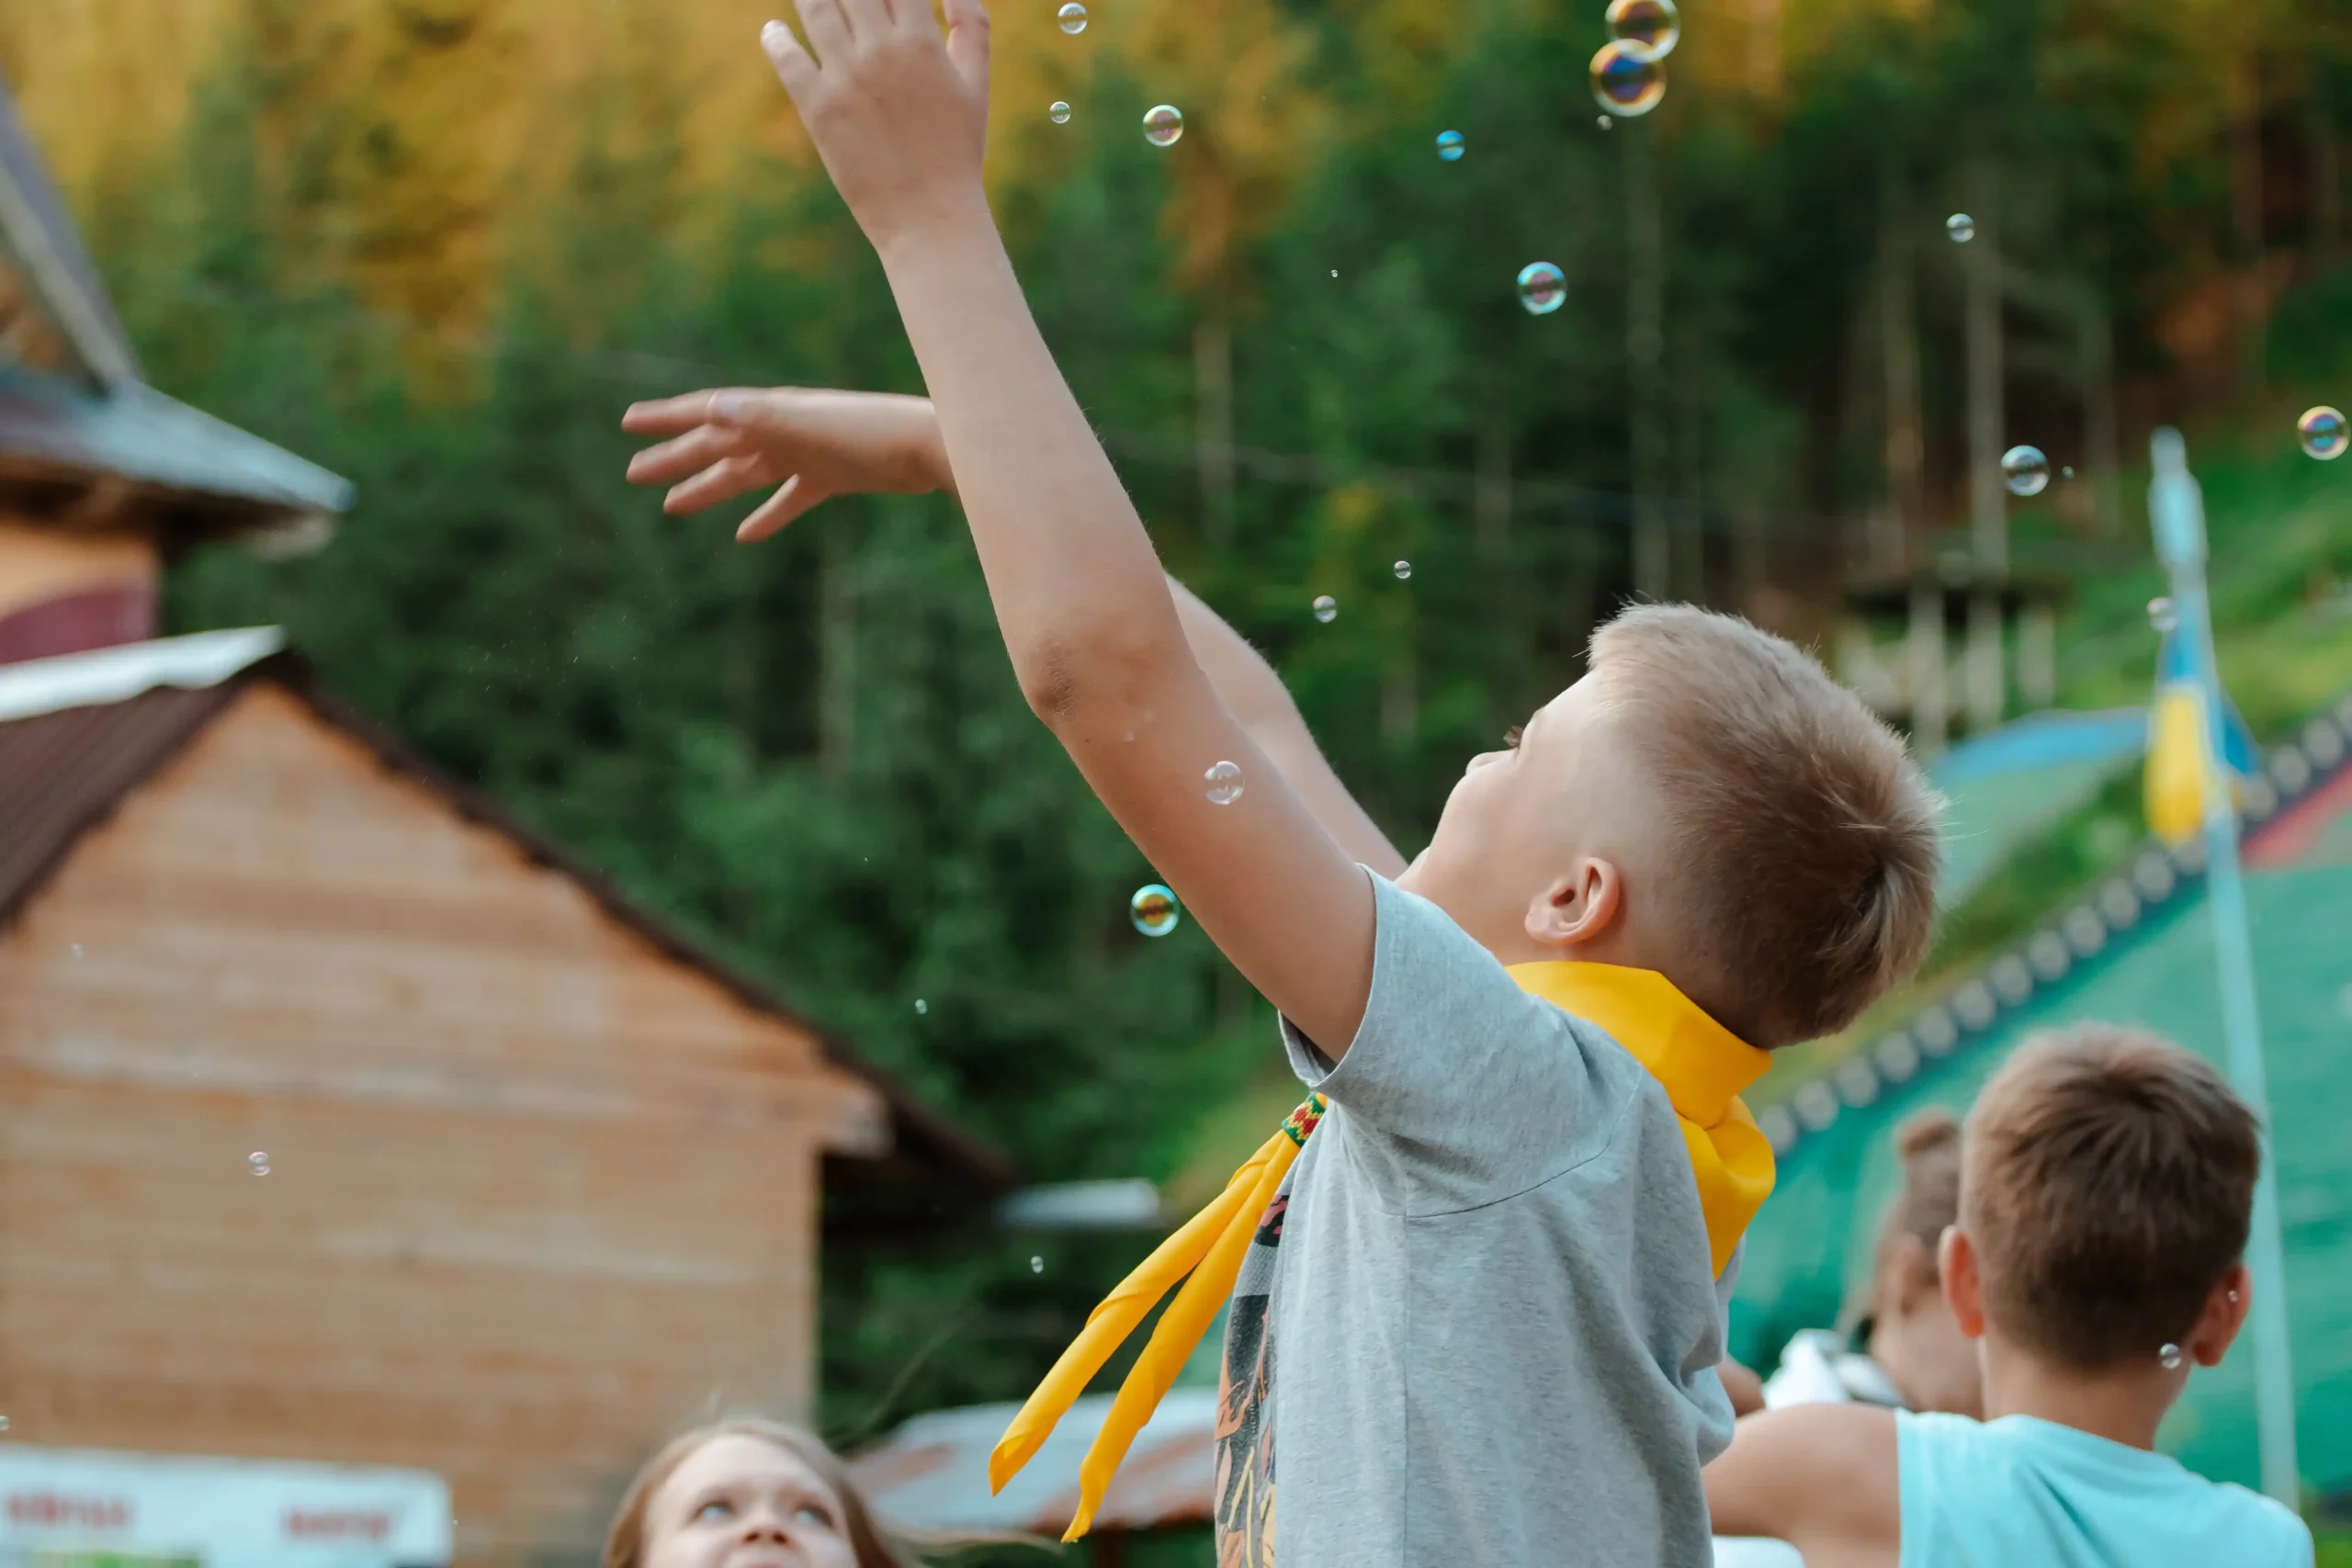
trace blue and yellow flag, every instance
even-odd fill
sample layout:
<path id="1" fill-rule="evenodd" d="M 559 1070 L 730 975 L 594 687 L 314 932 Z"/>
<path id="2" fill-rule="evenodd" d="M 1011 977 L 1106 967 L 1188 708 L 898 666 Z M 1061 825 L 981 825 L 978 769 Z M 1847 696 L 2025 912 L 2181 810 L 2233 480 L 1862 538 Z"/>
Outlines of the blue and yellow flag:
<path id="1" fill-rule="evenodd" d="M 2197 679 L 2189 651 L 2177 629 L 2165 631 L 2161 648 L 2155 691 L 2150 712 L 2150 734 L 2144 778 L 2145 808 L 2151 829 L 2166 843 L 2182 843 L 2201 830 L 2206 800 L 2203 730 L 2207 721 L 2206 694 Z M 2218 739 L 2221 762 L 2233 784 L 2258 767 L 2258 751 L 2245 722 L 2224 693 Z"/>

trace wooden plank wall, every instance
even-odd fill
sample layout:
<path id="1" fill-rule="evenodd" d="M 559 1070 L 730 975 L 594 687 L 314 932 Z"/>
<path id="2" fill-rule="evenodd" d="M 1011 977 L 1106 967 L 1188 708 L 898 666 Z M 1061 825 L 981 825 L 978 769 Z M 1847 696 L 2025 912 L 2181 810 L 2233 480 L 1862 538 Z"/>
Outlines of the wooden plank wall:
<path id="1" fill-rule="evenodd" d="M 874 1150 L 886 1134 L 877 1096 L 821 1061 L 813 1040 L 665 958 L 584 896 L 270 685 L 258 685 L 94 834 L 0 941 L 0 1403 L 13 1439 L 51 1445 L 418 1466 L 451 1483 L 463 1562 L 560 1562 L 591 1551 L 616 1489 L 645 1452 L 676 1425 L 724 1406 L 797 1411 L 811 1393 L 818 1164 L 822 1149 Z"/>

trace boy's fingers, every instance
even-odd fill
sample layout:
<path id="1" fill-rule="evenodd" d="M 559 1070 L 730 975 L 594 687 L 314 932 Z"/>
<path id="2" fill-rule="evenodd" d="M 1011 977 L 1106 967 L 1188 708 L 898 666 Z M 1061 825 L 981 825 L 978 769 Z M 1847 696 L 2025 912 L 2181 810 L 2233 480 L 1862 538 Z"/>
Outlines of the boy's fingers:
<path id="1" fill-rule="evenodd" d="M 988 80 L 989 51 L 989 20 L 982 0 L 944 0 L 944 9 L 949 30 L 946 44 L 947 53 L 968 86 L 984 90 Z"/>
<path id="2" fill-rule="evenodd" d="M 736 537 L 740 543 L 753 543 L 770 536 L 782 529 L 824 499 L 807 484 L 803 476 L 795 475 L 786 480 L 770 498 L 752 512 L 739 527 Z"/>
<path id="3" fill-rule="evenodd" d="M 633 484 L 651 484 L 674 482 L 728 457 L 744 453 L 751 444 L 748 434 L 737 430 L 702 424 L 684 435 L 636 454 L 628 465 L 627 479 Z"/>
<path id="4" fill-rule="evenodd" d="M 620 425 L 625 432 L 637 434 L 665 435 L 681 434 L 706 423 L 712 399 L 719 394 L 711 390 L 632 403 L 625 412 Z"/>
<path id="5" fill-rule="evenodd" d="M 683 515 L 701 510 L 739 494 L 764 479 L 760 458 L 747 456 L 730 457 L 714 464 L 673 489 L 664 496 L 663 510 L 670 515 Z"/>
<path id="6" fill-rule="evenodd" d="M 850 21 L 837 0 L 795 0 L 810 47 L 820 63 L 837 63 L 854 45 L 855 36 Z"/>
<path id="7" fill-rule="evenodd" d="M 895 26 L 888 0 L 838 0 L 856 36 L 865 39 L 878 39 Z"/>
<path id="8" fill-rule="evenodd" d="M 807 51 L 786 24 L 780 20 L 770 20 L 762 30 L 761 43 L 788 94 L 797 102 L 805 91 L 815 84 L 819 70 L 817 62 Z"/>

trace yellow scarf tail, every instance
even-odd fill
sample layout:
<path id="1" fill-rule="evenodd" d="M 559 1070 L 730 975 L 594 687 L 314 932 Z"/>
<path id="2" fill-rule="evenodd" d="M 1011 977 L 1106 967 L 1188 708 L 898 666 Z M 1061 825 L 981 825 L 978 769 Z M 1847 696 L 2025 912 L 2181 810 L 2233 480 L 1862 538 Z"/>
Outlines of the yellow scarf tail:
<path id="1" fill-rule="evenodd" d="M 1256 1228 L 1326 1105 L 1320 1096 L 1312 1095 L 1236 1174 L 1223 1193 L 1134 1269 L 1090 1315 L 1086 1325 L 1016 1415 L 989 1458 L 992 1495 L 1026 1463 L 1114 1350 L 1178 1280 L 1184 1281 L 1123 1384 L 1080 1468 L 1080 1502 L 1063 1540 L 1074 1541 L 1086 1534 L 1120 1462 L 1230 1294 Z M 1514 966 L 1509 971 L 1522 988 L 1605 1030 L 1667 1088 L 1690 1156 L 1709 1237 L 1713 1272 L 1720 1274 L 1775 1180 L 1770 1145 L 1737 1094 L 1765 1070 L 1767 1054 L 1736 1039 L 1656 972 L 1588 964 L 1550 963 Z"/>

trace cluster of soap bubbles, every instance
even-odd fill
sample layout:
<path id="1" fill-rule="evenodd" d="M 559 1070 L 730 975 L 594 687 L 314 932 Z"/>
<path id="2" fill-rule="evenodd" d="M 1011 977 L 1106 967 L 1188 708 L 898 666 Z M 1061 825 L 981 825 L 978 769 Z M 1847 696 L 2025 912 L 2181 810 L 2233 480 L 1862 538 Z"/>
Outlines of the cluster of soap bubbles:
<path id="1" fill-rule="evenodd" d="M 2352 429 L 2348 429 L 2346 415 L 2335 407 L 2321 405 L 2308 410 L 2299 419 L 2297 427 L 2300 445 L 2308 456 L 2320 460 L 2332 460 L 2343 455 L 2352 443 Z"/>
<path id="2" fill-rule="evenodd" d="M 1149 108 L 1143 117 L 1143 130 L 1147 141 L 1156 147 L 1168 148 L 1181 139 L 1184 128 L 1182 111 L 1173 105 L 1162 104 Z M 1057 12 L 1058 27 L 1063 33 L 1075 36 L 1085 31 L 1090 21 L 1086 6 L 1078 0 L 1065 0 Z M 1057 99 L 1048 106 L 1048 118 L 1056 125 L 1069 124 L 1073 115 L 1070 104 Z M 1457 149 L 1451 156 L 1459 157 L 1457 136 Z"/>
<path id="3" fill-rule="evenodd" d="M 1604 112 L 1602 128 L 1606 130 L 1609 116 L 1637 118 L 1655 108 L 1666 93 L 1665 58 L 1673 51 L 1679 39 L 1679 14 L 1673 0 L 1611 0 L 1604 16 L 1611 39 L 1591 59 L 1589 73 L 1592 93 Z"/>

